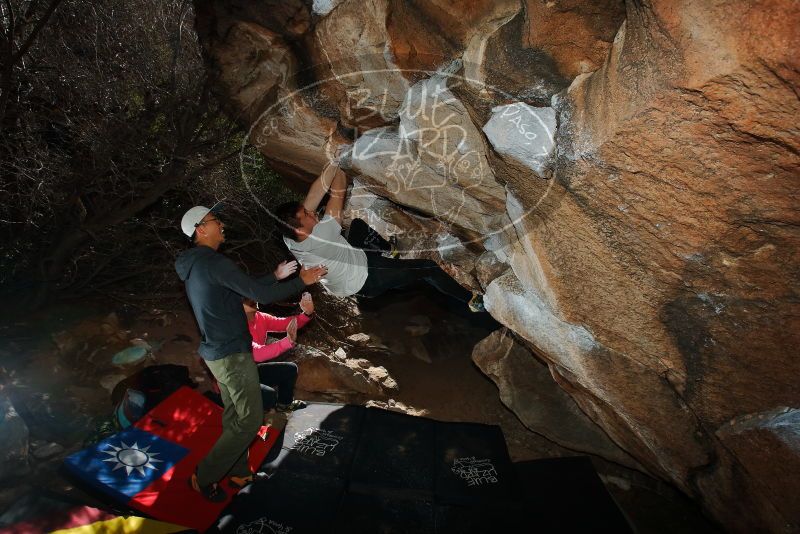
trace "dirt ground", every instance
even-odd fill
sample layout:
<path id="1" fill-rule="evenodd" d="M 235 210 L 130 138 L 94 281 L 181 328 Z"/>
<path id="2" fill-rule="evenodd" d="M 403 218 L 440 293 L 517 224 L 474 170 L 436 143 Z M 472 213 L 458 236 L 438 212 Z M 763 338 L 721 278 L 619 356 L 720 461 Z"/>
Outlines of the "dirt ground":
<path id="1" fill-rule="evenodd" d="M 55 307 L 37 317 L 0 326 L 0 388 L 24 392 L 27 399 L 35 399 L 68 428 L 61 433 L 31 427 L 33 446 L 38 447 L 49 441 L 62 444 L 65 450 L 42 461 L 30 457 L 31 471 L 27 476 L 0 484 L 0 514 L 12 515 L 21 497 L 47 490 L 90 504 L 99 504 L 76 488 L 58 470 L 64 457 L 81 448 L 85 438 L 95 432 L 111 414 L 110 389 L 115 383 L 144 365 L 171 363 L 188 366 L 193 379 L 204 389 L 208 384 L 196 353 L 199 335 L 188 304 L 182 299 L 145 306 L 115 301 L 72 303 Z M 374 364 L 384 366 L 400 386 L 398 394 L 387 403 L 434 419 L 498 424 L 502 429 L 513 461 L 578 455 L 525 428 L 516 416 L 500 403 L 496 386 L 481 373 L 470 359 L 473 345 L 501 326 L 485 314 L 472 314 L 450 300 L 425 288 L 415 288 L 359 303 L 355 318 L 353 306 L 318 301 L 318 317 L 300 333 L 299 342 L 330 351 L 342 346 L 347 352 L 356 350 L 345 339 L 347 335 L 362 332 L 370 336 L 373 343 L 386 347 L 367 356 Z M 699 512 L 697 506 L 665 483 L 598 458 L 592 460 L 615 499 L 639 532 L 708 532 L 716 530 Z M 111 356 L 129 345 L 136 338 L 153 346 L 154 357 L 125 369 L 111 364 Z M 298 392 L 298 396 L 313 400 L 328 400 L 325 395 Z M 292 308 L 272 308 L 273 313 L 291 314 Z"/>

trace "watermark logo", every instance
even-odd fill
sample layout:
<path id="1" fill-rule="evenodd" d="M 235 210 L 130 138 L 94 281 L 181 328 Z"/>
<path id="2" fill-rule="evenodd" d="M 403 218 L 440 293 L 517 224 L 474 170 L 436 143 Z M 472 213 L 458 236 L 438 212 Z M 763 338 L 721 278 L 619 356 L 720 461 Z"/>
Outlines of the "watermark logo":
<path id="1" fill-rule="evenodd" d="M 442 252 L 437 245 L 420 246 L 430 235 L 414 235 L 389 221 L 398 219 L 391 213 L 401 207 L 404 216 L 419 220 L 414 229 L 430 228 L 432 223 L 463 230 L 479 242 L 506 231 L 540 207 L 553 188 L 553 180 L 545 180 L 555 148 L 556 113 L 550 108 L 534 107 L 482 81 L 468 79 L 459 73 L 476 71 L 456 62 L 438 71 L 414 71 L 385 68 L 350 72 L 340 68 L 327 69 L 335 75 L 284 93 L 255 120 L 246 139 L 271 158 L 299 166 L 306 162 L 291 160 L 290 146 L 300 155 L 311 150 L 300 141 L 318 118 L 318 110 L 327 104 L 328 116 L 338 116 L 339 124 L 356 125 L 349 144 L 319 147 L 327 160 L 335 161 L 360 186 L 350 189 L 345 219 L 366 218 L 369 224 L 397 236 L 401 253 Z M 491 162 L 499 159 L 524 181 L 538 181 L 535 188 L 526 187 L 526 202 L 516 202 L 513 212 L 507 210 L 507 196 L 515 184 L 506 184 L 507 176 L 498 176 Z M 345 101 L 332 114 L 321 89 L 330 83 L 345 90 Z M 479 113 L 465 104 L 465 93 L 496 105 Z M 350 246 L 343 240 L 321 238 L 313 234 L 309 238 L 323 241 L 325 245 Z M 252 178 L 243 146 L 242 173 L 246 184 Z M 406 83 L 405 95 L 389 94 L 390 85 L 395 94 L 400 83 Z M 261 207 L 272 215 L 268 200 L 255 198 Z M 391 80 L 385 84 L 374 82 L 381 79 Z M 535 198 L 530 198 L 531 188 L 536 190 Z M 376 64 L 356 61 L 350 64 Z M 380 202 L 382 196 L 392 203 Z"/>

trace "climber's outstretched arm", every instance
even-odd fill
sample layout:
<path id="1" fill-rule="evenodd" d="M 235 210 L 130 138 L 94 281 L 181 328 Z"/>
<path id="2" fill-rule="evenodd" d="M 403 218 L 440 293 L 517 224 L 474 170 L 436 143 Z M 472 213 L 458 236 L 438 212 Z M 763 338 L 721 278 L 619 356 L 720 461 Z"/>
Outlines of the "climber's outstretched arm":
<path id="1" fill-rule="evenodd" d="M 318 178 L 314 181 L 310 187 L 306 197 L 303 202 L 303 205 L 307 210 L 312 212 L 316 210 L 322 200 L 331 188 L 333 182 L 337 171 L 341 172 L 336 164 L 329 162 L 323 169 Z"/>
<path id="2" fill-rule="evenodd" d="M 341 226 L 342 213 L 347 191 L 347 175 L 337 166 L 330 189 L 330 197 L 326 207 L 325 214 L 334 217 Z"/>

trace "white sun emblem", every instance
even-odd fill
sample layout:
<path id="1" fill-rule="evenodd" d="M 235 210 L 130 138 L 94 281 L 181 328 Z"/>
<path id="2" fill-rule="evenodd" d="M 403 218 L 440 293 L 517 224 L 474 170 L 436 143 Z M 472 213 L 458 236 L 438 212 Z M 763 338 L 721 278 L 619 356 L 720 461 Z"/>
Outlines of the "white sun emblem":
<path id="1" fill-rule="evenodd" d="M 164 461 L 154 458 L 160 453 L 149 453 L 150 446 L 140 449 L 137 442 L 130 446 L 121 441 L 121 447 L 117 447 L 110 443 L 109 446 L 112 450 L 100 451 L 111 456 L 111 458 L 104 459 L 103 462 L 115 462 L 116 464 L 112 471 L 125 467 L 128 477 L 133 470 L 137 470 L 141 475 L 145 475 L 145 468 L 156 470 L 154 463 L 162 462 Z"/>

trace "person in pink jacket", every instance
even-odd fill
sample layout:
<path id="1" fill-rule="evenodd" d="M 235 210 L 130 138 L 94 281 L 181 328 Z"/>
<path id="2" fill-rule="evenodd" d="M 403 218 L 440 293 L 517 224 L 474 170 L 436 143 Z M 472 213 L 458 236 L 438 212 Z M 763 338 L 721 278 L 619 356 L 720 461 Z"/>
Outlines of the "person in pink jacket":
<path id="1" fill-rule="evenodd" d="M 303 293 L 300 302 L 301 314 L 289 317 L 277 317 L 258 311 L 257 304 L 251 300 L 245 300 L 243 304 L 252 340 L 253 357 L 257 365 L 265 412 L 273 407 L 279 411 L 289 411 L 303 407 L 305 402 L 293 399 L 298 370 L 297 364 L 290 362 L 272 362 L 294 346 L 297 338 L 297 331 L 309 322 L 314 311 L 314 303 L 309 293 Z M 267 343 L 269 332 L 286 332 L 286 336 L 277 342 Z"/>
<path id="2" fill-rule="evenodd" d="M 243 305 L 247 318 L 248 326 L 252 339 L 251 345 L 254 359 L 256 363 L 263 363 L 275 359 L 293 347 L 297 337 L 297 331 L 309 322 L 314 311 L 314 305 L 310 294 L 306 292 L 302 296 L 300 302 L 301 314 L 289 317 L 278 317 L 258 311 L 257 305 L 254 301 L 246 299 Z M 286 332 L 287 336 L 277 342 L 267 343 L 270 332 Z"/>

